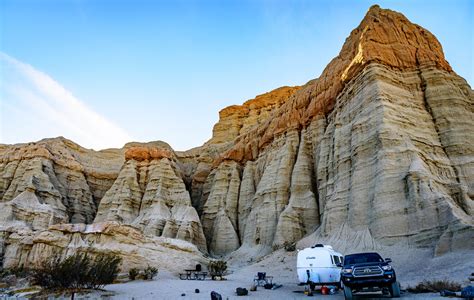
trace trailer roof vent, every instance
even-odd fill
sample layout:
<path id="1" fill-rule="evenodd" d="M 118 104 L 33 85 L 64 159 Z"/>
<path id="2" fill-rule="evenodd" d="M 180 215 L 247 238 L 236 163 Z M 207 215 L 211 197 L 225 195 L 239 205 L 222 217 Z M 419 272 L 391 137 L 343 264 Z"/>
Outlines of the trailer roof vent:
<path id="1" fill-rule="evenodd" d="M 322 244 L 317 244 L 313 247 L 315 248 L 316 247 L 324 247 L 324 245 Z"/>

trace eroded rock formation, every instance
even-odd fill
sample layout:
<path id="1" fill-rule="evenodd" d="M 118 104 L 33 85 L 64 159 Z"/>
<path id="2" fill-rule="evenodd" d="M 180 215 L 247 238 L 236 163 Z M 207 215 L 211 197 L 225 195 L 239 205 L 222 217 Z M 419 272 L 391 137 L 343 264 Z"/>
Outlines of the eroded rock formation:
<path id="1" fill-rule="evenodd" d="M 8 268 L 20 265 L 32 267 L 39 264 L 46 258 L 58 255 L 64 257 L 76 252 L 83 252 L 92 255 L 105 252 L 114 253 L 122 258 L 122 269 L 138 268 L 142 269 L 148 266 L 153 265 L 172 272 L 193 267 L 198 263 L 206 264 L 208 261 L 196 247 L 190 243 L 169 238 L 159 237 L 152 237 L 144 235 L 138 230 L 130 226 L 112 222 L 89 224 L 60 224 L 51 226 L 48 230 L 35 235 L 21 231 L 10 234 L 3 238 L 8 245 L 4 254 L 4 267 Z"/>
<path id="2" fill-rule="evenodd" d="M 311 81 L 293 94 L 263 122 L 240 135 L 231 147 L 216 161 L 216 165 L 229 160 L 237 161 L 244 166 L 239 203 L 242 214 L 238 220 L 246 225 L 241 226 L 242 253 L 264 253 L 286 241 L 293 242 L 318 228 L 318 238 L 330 237 L 346 226 L 357 232 L 368 232 L 371 239 L 388 245 L 403 242 L 410 246 L 433 247 L 440 249 L 462 248 L 469 249 L 473 247 L 472 197 L 474 143 L 473 92 L 463 79 L 454 73 L 444 58 L 440 44 L 433 35 L 426 30 L 409 22 L 403 15 L 374 6 L 346 41 L 340 53 L 326 68 L 320 78 Z"/>
<path id="3" fill-rule="evenodd" d="M 247 101 L 242 105 L 235 105 L 224 108 L 219 113 L 219 120 L 217 124 L 214 125 L 212 137 L 208 143 L 211 144 L 216 144 L 229 142 L 233 142 L 235 138 L 246 133 L 256 125 L 260 124 L 267 120 L 273 112 L 275 110 L 281 106 L 290 96 L 300 89 L 300 87 L 281 87 L 270 92 L 260 95 L 253 99 Z"/>
<path id="4" fill-rule="evenodd" d="M 87 150 L 74 143 L 63 138 L 46 139 L 36 143 L 22 144 L 10 146 L 1 146 L 0 151 L 0 195 L 1 199 L 0 204 L 0 221 L 13 220 L 19 220 L 30 226 L 33 222 L 39 223 L 35 218 L 50 219 L 53 224 L 60 222 L 83 223 L 91 223 L 95 216 L 98 204 L 105 193 L 111 187 L 117 176 L 123 161 L 122 150 L 114 149 L 99 151 Z M 42 229 L 47 228 L 49 222 L 42 222 Z M 11 207 L 11 214 L 6 212 Z"/>
<path id="5" fill-rule="evenodd" d="M 133 242 L 101 230 L 104 240 L 96 243 L 87 233 L 97 224 L 113 224 L 114 230 L 129 232 L 145 245 L 153 244 L 151 255 L 167 240 L 181 239 L 193 243 L 203 252 L 216 256 L 232 255 L 250 259 L 266 254 L 288 242 L 300 242 L 301 246 L 319 241 L 326 241 L 343 249 L 371 249 L 399 244 L 409 247 L 430 247 L 437 256 L 451 250 L 474 249 L 474 93 L 464 79 L 455 74 L 444 57 L 441 45 L 429 31 L 410 22 L 401 14 L 373 5 L 357 28 L 351 32 L 338 56 L 330 62 L 320 77 L 300 87 L 282 87 L 239 105 L 222 109 L 211 139 L 200 147 L 176 153 L 165 143 L 131 143 L 119 150 L 89 151 L 63 139 L 44 140 L 36 143 L 0 147 L 0 253 L 4 253 L 4 263 L 12 265 L 33 260 L 45 237 L 52 237 L 47 244 L 63 249 L 75 248 L 79 238 L 88 243 L 92 252 L 97 247 L 114 249 Z M 60 223 L 92 223 L 93 225 L 56 225 Z M 133 241 L 134 246 L 139 248 L 141 242 Z"/>
<path id="6" fill-rule="evenodd" d="M 177 238 L 196 244 L 201 251 L 207 251 L 205 238 L 197 212 L 191 204 L 190 194 L 186 189 L 182 176 L 176 164 L 176 158 L 171 150 L 153 146 L 136 146 L 128 149 L 125 153 L 126 161 L 113 185 L 106 193 L 100 203 L 94 222 L 117 221 L 123 224 L 131 224 L 147 235 Z"/>

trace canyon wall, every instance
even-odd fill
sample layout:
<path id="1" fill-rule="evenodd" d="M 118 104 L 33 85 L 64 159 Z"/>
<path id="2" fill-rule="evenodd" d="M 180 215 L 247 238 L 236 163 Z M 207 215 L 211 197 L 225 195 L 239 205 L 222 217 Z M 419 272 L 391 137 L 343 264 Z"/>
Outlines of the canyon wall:
<path id="1" fill-rule="evenodd" d="M 294 242 L 317 229 L 318 234 L 315 240 L 334 235 L 349 227 L 353 233 L 340 238 L 358 243 L 357 238 L 363 237 L 365 245 L 402 243 L 415 247 L 434 247 L 438 254 L 453 248 L 473 249 L 473 228 L 474 138 L 473 92 L 464 80 L 455 74 L 445 59 L 441 46 L 434 36 L 425 29 L 411 23 L 401 14 L 374 6 L 347 39 L 339 55 L 326 67 L 321 76 L 298 89 L 264 121 L 257 124 L 236 138 L 233 145 L 214 162 L 218 166 L 229 161 L 238 162 L 243 168 L 238 204 L 239 210 L 239 225 L 234 227 L 242 246 L 241 253 L 263 254 L 282 246 L 284 242 Z M 214 184 L 223 189 L 221 181 Z"/>
<path id="2" fill-rule="evenodd" d="M 338 56 L 331 61 L 319 77 L 300 87 L 282 87 L 239 105 L 222 109 L 211 139 L 202 146 L 186 151 L 176 152 L 164 142 L 130 143 L 123 148 L 98 151 L 87 150 L 63 138 L 49 139 L 34 143 L 0 146 L 0 250 L 5 266 L 38 261 L 45 236 L 51 237 L 47 244 L 66 251 L 81 244 L 82 251 L 113 250 L 152 244 L 150 256 L 164 243 L 178 243 L 198 260 L 199 252 L 216 256 L 237 256 L 251 261 L 289 243 L 301 241 L 298 245 L 327 241 L 349 251 L 354 248 L 371 249 L 395 246 L 432 248 L 436 256 L 451 251 L 474 248 L 474 93 L 466 82 L 451 69 L 436 38 L 425 29 L 410 22 L 401 14 L 373 5 L 357 28 L 351 32 Z M 133 232 L 135 246 L 127 246 L 133 239 L 124 241 L 122 231 Z M 101 228 L 96 241 L 89 234 L 95 225 Z"/>

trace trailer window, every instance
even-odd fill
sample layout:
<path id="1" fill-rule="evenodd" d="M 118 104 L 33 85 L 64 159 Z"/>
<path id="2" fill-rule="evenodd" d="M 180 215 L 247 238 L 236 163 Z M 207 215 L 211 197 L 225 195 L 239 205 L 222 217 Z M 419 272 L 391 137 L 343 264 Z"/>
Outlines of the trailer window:
<path id="1" fill-rule="evenodd" d="M 340 263 L 339 257 L 338 256 L 334 256 L 334 261 L 336 265 Z"/>
<path id="2" fill-rule="evenodd" d="M 332 264 L 334 264 L 334 260 L 332 255 L 330 255 Z"/>

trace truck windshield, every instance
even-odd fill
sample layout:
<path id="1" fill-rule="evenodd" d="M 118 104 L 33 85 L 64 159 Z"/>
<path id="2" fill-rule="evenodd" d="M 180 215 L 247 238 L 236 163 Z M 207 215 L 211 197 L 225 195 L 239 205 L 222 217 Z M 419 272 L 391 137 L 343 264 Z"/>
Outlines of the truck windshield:
<path id="1" fill-rule="evenodd" d="M 365 263 L 379 262 L 383 262 L 383 260 L 379 254 L 375 253 L 364 253 L 360 254 L 354 254 L 345 256 L 344 261 L 344 265 L 349 265 Z"/>

